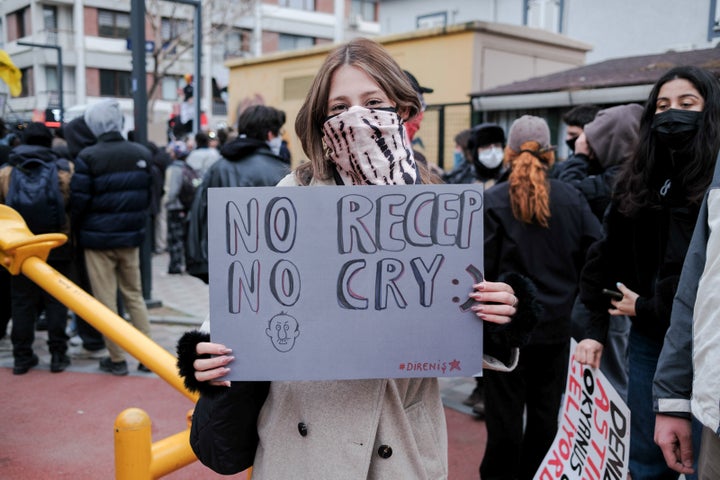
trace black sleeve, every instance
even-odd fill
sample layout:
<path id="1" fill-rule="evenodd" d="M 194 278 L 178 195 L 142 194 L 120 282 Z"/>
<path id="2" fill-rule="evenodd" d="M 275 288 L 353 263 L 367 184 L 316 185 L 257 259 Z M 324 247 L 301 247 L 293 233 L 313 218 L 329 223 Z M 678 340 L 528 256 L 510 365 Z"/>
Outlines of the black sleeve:
<path id="1" fill-rule="evenodd" d="M 257 431 L 257 418 L 269 391 L 270 382 L 232 382 L 231 386 L 218 395 L 212 396 L 201 395 L 193 414 L 190 435 L 191 448 L 203 465 L 218 473 L 226 475 L 234 474 L 245 470 L 253 465 L 255 455 L 259 439 Z"/>

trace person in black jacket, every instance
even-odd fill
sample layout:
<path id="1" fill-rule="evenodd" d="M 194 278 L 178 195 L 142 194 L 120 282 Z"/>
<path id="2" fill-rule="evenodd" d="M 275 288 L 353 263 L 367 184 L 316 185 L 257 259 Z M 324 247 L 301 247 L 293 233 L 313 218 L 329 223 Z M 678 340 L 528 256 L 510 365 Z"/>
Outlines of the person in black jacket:
<path id="1" fill-rule="evenodd" d="M 145 237 L 151 197 L 151 152 L 144 146 L 124 139 L 121 133 L 124 118 L 117 99 L 106 99 L 90 106 L 84 114 L 85 123 L 98 140 L 96 144 L 82 149 L 76 160 L 76 171 L 71 183 L 72 194 L 71 203 L 73 217 L 77 223 L 78 242 L 85 250 L 85 259 L 93 295 L 114 312 L 118 312 L 117 291 L 119 287 L 123 303 L 133 325 L 149 337 L 150 327 L 147 310 L 142 291 L 138 249 Z M 106 345 L 110 356 L 100 360 L 100 370 L 116 375 L 128 375 L 125 351 L 106 337 Z M 149 371 L 141 363 L 138 370 Z"/>
<path id="2" fill-rule="evenodd" d="M 188 232 L 185 248 L 186 262 L 186 272 L 208 283 L 207 242 L 208 235 L 207 214 L 207 188 L 218 187 L 275 186 L 290 171 L 289 166 L 282 157 L 271 150 L 270 141 L 279 137 L 284 117 L 279 110 L 269 106 L 255 105 L 244 110 L 239 117 L 237 125 L 238 137 L 221 148 L 221 158 L 211 165 L 196 193 L 188 218 Z"/>
<path id="3" fill-rule="evenodd" d="M 482 480 L 507 479 L 531 480 L 554 439 L 558 426 L 558 413 L 565 384 L 570 342 L 570 317 L 587 248 L 601 236 L 601 226 L 582 194 L 569 184 L 546 177 L 554 162 L 554 152 L 547 123 L 543 118 L 526 115 L 514 121 L 510 129 L 505 154 L 505 163 L 509 170 L 508 178 L 489 189 L 484 195 L 484 262 L 486 278 L 495 278 L 504 272 L 512 272 L 526 278 L 536 286 L 538 299 L 542 312 L 526 346 L 521 347 L 519 363 L 514 371 L 502 374 L 492 371 L 485 371 L 485 411 L 488 436 L 486 449 L 480 469 Z M 523 426 L 523 413 L 527 411 L 527 420 Z"/>
<path id="4" fill-rule="evenodd" d="M 39 363 L 39 358 L 33 351 L 34 334 L 39 312 L 44 310 L 47 321 L 48 339 L 48 347 L 51 354 L 50 371 L 56 373 L 64 371 L 70 364 L 70 359 L 67 354 L 68 340 L 65 330 L 67 319 L 67 307 L 45 291 L 24 275 L 20 274 L 11 278 L 12 327 L 11 332 L 14 362 L 13 374 L 20 375 L 25 374 Z M 25 218 L 28 228 L 35 234 L 55 232 L 69 234 L 69 223 L 67 217 L 67 206 L 69 198 L 69 185 L 72 174 L 72 164 L 66 159 L 62 159 L 51 149 L 52 133 L 43 123 L 31 122 L 22 131 L 22 143 L 11 150 L 8 163 L 0 169 L 0 203 L 12 205 L 12 197 L 14 169 L 20 169 L 29 162 L 38 161 L 45 165 L 55 164 L 58 178 L 49 180 L 57 183 L 58 201 L 58 213 L 62 218 L 62 222 L 58 223 L 56 215 L 51 214 L 52 206 L 46 203 L 47 197 L 32 196 L 32 205 L 39 215 Z M 68 243 L 52 249 L 46 262 L 64 276 L 69 276 L 72 264 L 72 249 Z"/>

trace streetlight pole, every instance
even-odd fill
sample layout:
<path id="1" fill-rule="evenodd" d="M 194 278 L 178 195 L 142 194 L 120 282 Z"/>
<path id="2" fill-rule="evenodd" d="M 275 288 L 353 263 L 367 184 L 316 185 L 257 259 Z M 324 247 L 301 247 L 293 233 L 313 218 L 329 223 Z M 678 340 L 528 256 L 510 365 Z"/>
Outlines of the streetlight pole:
<path id="1" fill-rule="evenodd" d="M 57 51 L 58 65 L 57 64 L 58 72 L 58 78 L 59 100 L 60 117 L 59 119 L 61 126 L 64 118 L 64 106 L 63 83 L 63 63 L 61 47 L 57 45 L 43 44 L 29 42 L 17 41 L 18 45 L 42 48 L 53 49 Z"/>

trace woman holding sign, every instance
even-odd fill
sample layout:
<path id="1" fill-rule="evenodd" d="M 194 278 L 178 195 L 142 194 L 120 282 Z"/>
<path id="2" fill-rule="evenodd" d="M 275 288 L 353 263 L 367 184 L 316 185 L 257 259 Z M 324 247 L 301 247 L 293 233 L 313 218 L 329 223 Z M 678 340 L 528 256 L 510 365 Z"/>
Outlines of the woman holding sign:
<path id="1" fill-rule="evenodd" d="M 210 342 L 207 333 L 190 332 L 178 343 L 179 367 L 188 387 L 202 392 L 196 408 L 191 443 L 202 462 L 219 472 L 234 473 L 253 465 L 253 480 L 295 478 L 387 479 L 392 478 L 434 479 L 448 478 L 446 423 L 437 378 L 420 378 L 287 382 L 231 382 L 218 380 L 229 372 L 234 353 L 221 344 Z M 414 161 L 402 123 L 420 111 L 420 100 L 400 67 L 379 44 L 359 37 L 331 52 L 320 69 L 296 120 L 296 131 L 310 160 L 284 179 L 279 185 L 392 185 L 424 183 L 427 178 L 423 169 Z M 482 281 L 474 285 L 470 297 L 476 301 L 472 309 L 486 327 L 484 352 L 497 352 L 495 357 L 486 356 L 486 367 L 508 370 L 515 366 L 519 343 L 532 323 L 533 301 L 526 293 L 530 287 L 515 277 L 512 284 Z M 354 142 L 346 142 L 344 132 L 352 125 Z M 380 148 L 382 154 L 368 154 Z"/>

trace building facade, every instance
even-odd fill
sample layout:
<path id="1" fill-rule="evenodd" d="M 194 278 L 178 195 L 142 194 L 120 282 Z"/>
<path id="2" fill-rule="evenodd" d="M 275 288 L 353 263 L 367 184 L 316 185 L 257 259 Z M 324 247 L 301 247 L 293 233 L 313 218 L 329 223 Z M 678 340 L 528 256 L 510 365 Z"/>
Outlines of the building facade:
<path id="1" fill-rule="evenodd" d="M 8 97 L 2 117 L 11 122 L 52 120 L 62 103 L 64 121 L 82 112 L 86 106 L 103 97 L 118 97 L 126 114 L 126 131 L 133 128 L 133 87 L 130 37 L 131 23 L 131 0 L 1 0 L 0 5 L 0 48 L 6 51 L 23 75 L 21 96 L 9 99 L 7 87 L 0 81 L 0 94 Z M 206 129 L 221 126 L 227 121 L 226 89 L 229 77 L 224 63 L 227 59 L 253 57 L 279 51 L 299 49 L 357 35 L 373 36 L 379 33 L 377 0 L 202 0 L 202 77 L 199 81 L 201 108 L 207 120 Z M 149 91 L 149 137 L 163 143 L 169 118 L 179 113 L 188 74 L 193 73 L 193 6 L 172 1 L 145 0 L 147 17 L 145 23 L 147 84 Z"/>

